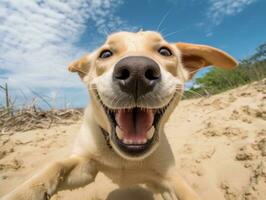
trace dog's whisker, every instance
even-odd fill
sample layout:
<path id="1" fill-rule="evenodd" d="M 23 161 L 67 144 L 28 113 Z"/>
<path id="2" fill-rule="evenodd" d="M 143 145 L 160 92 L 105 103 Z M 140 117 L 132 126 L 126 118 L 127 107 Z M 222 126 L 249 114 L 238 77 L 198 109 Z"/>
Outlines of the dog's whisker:
<path id="1" fill-rule="evenodd" d="M 200 97 L 205 97 L 203 95 L 195 91 L 191 90 L 186 90 L 186 92 L 187 92 L 198 95 Z"/>
<path id="2" fill-rule="evenodd" d="M 114 104 L 116 97 L 117 96 L 113 96 L 111 100 L 111 105 L 114 105 L 115 108 L 117 106 Z"/>
<path id="3" fill-rule="evenodd" d="M 116 96 L 114 99 L 114 104 L 116 108 L 117 106 L 118 108 L 119 104 L 121 97 Z"/>
<path id="4" fill-rule="evenodd" d="M 106 29 L 105 27 L 103 30 L 103 32 L 106 38 L 107 37 L 108 37 L 109 34 L 107 30 Z"/>
<path id="5" fill-rule="evenodd" d="M 158 32 L 162 35 L 164 35 L 164 33 L 166 30 L 166 28 L 163 28 L 159 31 Z"/>
<path id="6" fill-rule="evenodd" d="M 180 96 L 184 95 L 183 94 L 183 92 L 181 92 L 178 90 L 176 90 L 175 93 L 176 94 Z"/>
<path id="7" fill-rule="evenodd" d="M 165 38 L 169 37 L 173 35 L 183 31 L 186 30 L 185 27 L 184 29 L 180 29 L 176 31 L 171 32 L 164 35 L 163 34 L 164 38 Z"/>
<path id="8" fill-rule="evenodd" d="M 163 16 L 158 25 L 156 29 L 156 31 L 159 31 L 160 33 L 160 28 L 162 24 L 163 26 L 163 24 L 169 15 L 171 10 L 170 8 Z"/>

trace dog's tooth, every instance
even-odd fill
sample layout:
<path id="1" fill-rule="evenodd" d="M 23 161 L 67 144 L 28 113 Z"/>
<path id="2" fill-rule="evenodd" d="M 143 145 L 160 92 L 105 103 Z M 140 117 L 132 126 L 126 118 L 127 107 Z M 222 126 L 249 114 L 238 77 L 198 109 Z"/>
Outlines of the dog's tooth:
<path id="1" fill-rule="evenodd" d="M 147 139 L 151 139 L 153 136 L 155 129 L 153 125 L 149 130 L 147 134 Z"/>
<path id="2" fill-rule="evenodd" d="M 120 140 L 123 139 L 123 134 L 121 130 L 117 125 L 116 127 L 116 132 L 117 136 Z"/>
<path id="3" fill-rule="evenodd" d="M 132 140 L 132 144 L 138 144 L 138 140 Z"/>
<path id="4" fill-rule="evenodd" d="M 142 144 L 145 144 L 147 141 L 147 139 L 143 139 L 142 142 Z"/>
<path id="5" fill-rule="evenodd" d="M 133 140 L 130 140 L 129 138 L 128 143 L 129 144 L 133 144 Z"/>
<path id="6" fill-rule="evenodd" d="M 125 144 L 129 144 L 129 140 L 127 139 L 123 139 L 123 143 Z"/>

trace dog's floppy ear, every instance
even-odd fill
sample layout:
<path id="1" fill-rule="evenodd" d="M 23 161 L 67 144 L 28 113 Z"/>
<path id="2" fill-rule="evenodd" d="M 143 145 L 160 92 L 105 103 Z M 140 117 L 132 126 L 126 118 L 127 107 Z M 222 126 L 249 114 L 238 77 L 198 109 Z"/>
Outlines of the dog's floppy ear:
<path id="1" fill-rule="evenodd" d="M 78 72 L 79 76 L 83 79 L 83 78 L 89 71 L 90 65 L 89 67 L 90 63 L 89 54 L 85 54 L 87 55 L 82 56 L 80 59 L 75 61 L 68 65 L 68 70 L 71 72 Z"/>
<path id="2" fill-rule="evenodd" d="M 238 65 L 238 62 L 231 56 L 225 52 L 219 49 L 210 46 L 186 43 L 176 43 L 177 48 L 181 51 L 181 54 L 182 62 L 184 66 L 188 71 L 189 75 L 188 74 L 188 79 L 191 79 L 196 72 L 201 68 L 211 65 L 227 69 L 232 69 Z"/>

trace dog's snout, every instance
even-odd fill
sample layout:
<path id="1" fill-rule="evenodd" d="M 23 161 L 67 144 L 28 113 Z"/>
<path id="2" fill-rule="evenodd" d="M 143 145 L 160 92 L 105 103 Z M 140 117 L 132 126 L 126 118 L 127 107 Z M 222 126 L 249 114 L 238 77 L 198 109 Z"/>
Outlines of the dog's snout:
<path id="1" fill-rule="evenodd" d="M 159 82 L 161 78 L 161 74 L 159 65 L 153 60 L 147 57 L 137 56 L 131 56 L 122 59 L 115 65 L 113 75 L 113 80 L 118 82 L 120 89 L 128 94 L 133 95 L 135 99 L 142 95 L 152 91 L 155 85 Z"/>

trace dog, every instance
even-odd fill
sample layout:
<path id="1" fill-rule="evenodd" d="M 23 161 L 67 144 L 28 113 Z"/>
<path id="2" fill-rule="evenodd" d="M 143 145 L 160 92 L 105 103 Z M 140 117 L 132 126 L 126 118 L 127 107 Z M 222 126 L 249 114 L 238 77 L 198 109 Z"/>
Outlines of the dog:
<path id="1" fill-rule="evenodd" d="M 98 172 L 102 172 L 121 187 L 127 187 L 138 184 L 143 184 L 155 193 L 160 193 L 164 200 L 196 200 L 201 199 L 177 172 L 173 153 L 164 132 L 164 126 L 182 96 L 185 81 L 190 80 L 197 71 L 204 67 L 211 65 L 227 69 L 231 69 L 239 65 L 235 59 L 221 50 L 210 46 L 186 43 L 168 43 L 159 33 L 151 31 L 142 31 L 138 32 L 120 32 L 110 35 L 102 46 L 93 52 L 86 55 L 70 64 L 68 68 L 70 72 L 77 72 L 87 88 L 90 95 L 90 102 L 84 113 L 84 118 L 79 135 L 76 140 L 71 156 L 64 160 L 55 162 L 7 195 L 1 200 L 46 200 L 60 190 L 82 187 L 93 182 Z"/>

